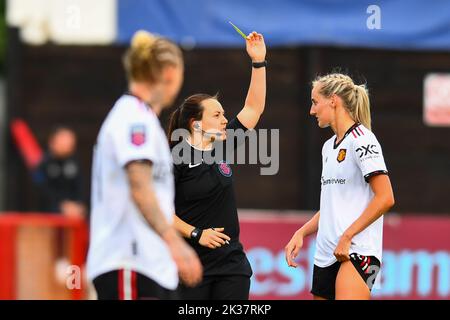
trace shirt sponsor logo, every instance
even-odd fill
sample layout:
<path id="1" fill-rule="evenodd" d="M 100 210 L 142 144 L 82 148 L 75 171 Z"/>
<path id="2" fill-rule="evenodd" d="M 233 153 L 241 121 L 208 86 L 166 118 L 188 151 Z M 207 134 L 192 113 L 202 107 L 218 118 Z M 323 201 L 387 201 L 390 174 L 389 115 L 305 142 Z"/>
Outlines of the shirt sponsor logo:
<path id="1" fill-rule="evenodd" d="M 346 179 L 333 178 L 325 179 L 322 175 L 321 180 L 322 187 L 323 186 L 329 185 L 331 184 L 335 184 L 344 185 L 346 183 Z"/>
<path id="2" fill-rule="evenodd" d="M 358 152 L 360 158 L 364 157 L 368 155 L 377 155 L 380 153 L 376 150 L 378 146 L 369 144 L 366 146 L 362 146 L 356 149 L 356 152 Z"/>
<path id="3" fill-rule="evenodd" d="M 225 162 L 222 162 L 218 164 L 219 172 L 223 175 L 227 177 L 230 177 L 232 175 L 232 171 L 230 166 Z"/>
<path id="4" fill-rule="evenodd" d="M 337 160 L 340 163 L 345 160 L 346 156 L 346 149 L 340 149 L 338 153 Z"/>
<path id="5" fill-rule="evenodd" d="M 136 146 L 140 146 L 145 143 L 146 139 L 146 129 L 144 125 L 135 125 L 131 127 L 131 143 Z"/>

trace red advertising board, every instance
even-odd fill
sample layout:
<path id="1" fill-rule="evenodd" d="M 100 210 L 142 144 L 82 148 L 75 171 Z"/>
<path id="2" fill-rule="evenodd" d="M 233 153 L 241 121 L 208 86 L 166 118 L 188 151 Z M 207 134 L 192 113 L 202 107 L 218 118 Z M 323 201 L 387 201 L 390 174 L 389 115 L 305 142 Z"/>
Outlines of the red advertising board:
<path id="1" fill-rule="evenodd" d="M 372 299 L 450 299 L 450 216 L 414 215 L 399 215 L 387 213 L 385 217 L 384 228 L 384 236 L 383 257 L 381 273 L 381 287 L 372 291 Z M 240 214 L 241 228 L 241 238 L 254 272 L 251 288 L 251 299 L 312 299 L 310 292 L 315 244 L 315 234 L 306 239 L 298 258 L 299 266 L 295 269 L 287 266 L 284 256 L 284 248 L 294 232 L 313 215 L 311 214 L 282 214 L 241 210 Z"/>

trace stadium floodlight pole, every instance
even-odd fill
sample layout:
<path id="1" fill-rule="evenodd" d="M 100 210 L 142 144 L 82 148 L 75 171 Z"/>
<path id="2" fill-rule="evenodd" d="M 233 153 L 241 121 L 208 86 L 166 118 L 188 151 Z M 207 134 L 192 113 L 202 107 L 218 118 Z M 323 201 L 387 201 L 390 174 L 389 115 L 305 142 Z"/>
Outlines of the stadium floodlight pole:
<path id="1" fill-rule="evenodd" d="M 229 22 L 240 35 L 246 40 L 247 40 L 247 36 L 235 25 L 230 21 Z"/>

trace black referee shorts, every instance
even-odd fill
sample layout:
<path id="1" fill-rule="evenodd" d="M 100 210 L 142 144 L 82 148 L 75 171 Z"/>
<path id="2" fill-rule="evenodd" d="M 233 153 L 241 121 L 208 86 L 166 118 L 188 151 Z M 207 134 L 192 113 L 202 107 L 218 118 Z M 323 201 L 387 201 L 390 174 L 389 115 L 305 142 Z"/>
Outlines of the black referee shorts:
<path id="1" fill-rule="evenodd" d="M 181 299 L 186 300 L 249 300 L 250 282 L 250 277 L 241 275 L 225 275 L 223 276 L 205 276 L 200 284 L 193 288 L 187 287 L 182 284 L 180 284 L 178 291 Z"/>
<path id="2" fill-rule="evenodd" d="M 98 300 L 137 300 L 141 299 L 162 300 L 177 299 L 178 295 L 176 291 L 164 288 L 151 279 L 137 272 L 127 269 L 123 269 L 119 270 L 115 270 L 101 275 L 92 280 L 97 293 Z"/>
<path id="3" fill-rule="evenodd" d="M 337 261 L 333 264 L 327 267 L 323 268 L 314 265 L 313 276 L 313 280 L 311 292 L 314 295 L 330 300 L 335 300 L 335 285 L 337 276 L 341 263 Z M 350 260 L 364 281 L 368 286 L 370 291 L 372 288 L 376 277 L 380 269 L 380 261 L 374 256 L 364 256 L 354 253 L 350 254 Z"/>

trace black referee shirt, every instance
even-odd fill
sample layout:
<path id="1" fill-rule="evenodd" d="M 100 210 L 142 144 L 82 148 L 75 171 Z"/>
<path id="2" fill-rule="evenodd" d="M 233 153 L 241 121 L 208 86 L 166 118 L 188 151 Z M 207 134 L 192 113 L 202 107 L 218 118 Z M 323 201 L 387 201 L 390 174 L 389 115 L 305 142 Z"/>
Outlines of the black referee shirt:
<path id="1" fill-rule="evenodd" d="M 177 216 L 184 221 L 200 229 L 206 229 L 214 227 L 224 227 L 224 231 L 231 239 L 230 243 L 215 249 L 208 248 L 189 240 L 188 241 L 198 254 L 203 264 L 205 276 L 224 275 L 244 275 L 251 276 L 252 272 L 251 267 L 244 253 L 242 245 L 239 240 L 239 234 L 240 230 L 233 186 L 233 173 L 231 168 L 225 161 L 225 156 L 214 164 L 207 164 L 200 160 L 207 156 L 214 156 L 214 150 L 202 151 L 191 146 L 184 139 L 181 143 L 187 144 L 185 150 L 190 150 L 192 159 L 199 159 L 197 163 L 186 163 L 174 165 L 175 185 L 176 189 L 175 206 Z M 227 129 L 240 129 L 248 131 L 236 117 L 227 124 Z M 219 143 L 225 144 L 225 141 Z"/>

